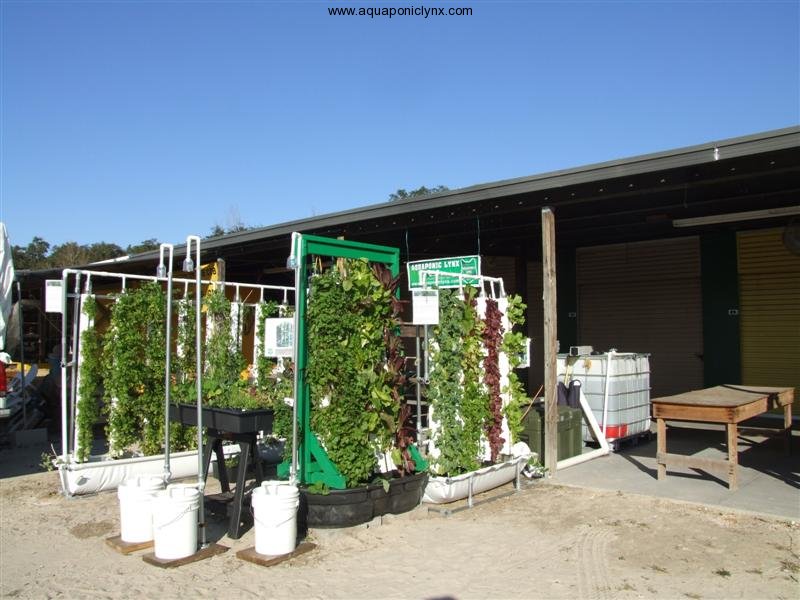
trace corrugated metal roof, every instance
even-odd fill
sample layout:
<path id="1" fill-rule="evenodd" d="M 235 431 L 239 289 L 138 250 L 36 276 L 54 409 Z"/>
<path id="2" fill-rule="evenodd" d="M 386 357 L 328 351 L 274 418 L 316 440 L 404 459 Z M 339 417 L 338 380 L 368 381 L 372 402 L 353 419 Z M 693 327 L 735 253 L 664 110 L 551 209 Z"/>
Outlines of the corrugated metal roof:
<path id="1" fill-rule="evenodd" d="M 500 200 L 507 197 L 626 177 L 687 167 L 780 150 L 800 148 L 800 125 L 766 132 L 633 157 L 609 161 L 535 175 L 481 184 L 422 197 L 390 202 L 386 201 L 366 206 L 205 239 L 202 244 L 203 253 L 216 254 L 220 249 L 289 236 L 293 231 L 306 232 L 319 232 L 323 230 L 366 221 L 410 214 L 423 210 L 428 211 L 491 200 Z M 157 250 L 132 256 L 118 263 L 120 266 L 155 260 L 158 256 Z M 175 249 L 176 260 L 184 255 L 182 246 L 178 244 Z"/>

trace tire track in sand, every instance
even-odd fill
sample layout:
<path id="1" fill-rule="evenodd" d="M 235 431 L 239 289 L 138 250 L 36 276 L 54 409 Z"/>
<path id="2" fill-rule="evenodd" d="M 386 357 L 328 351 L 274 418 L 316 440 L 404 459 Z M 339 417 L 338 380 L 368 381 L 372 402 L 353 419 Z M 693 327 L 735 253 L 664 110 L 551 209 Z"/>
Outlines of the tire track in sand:
<path id="1" fill-rule="evenodd" d="M 585 599 L 610 600 L 613 595 L 608 570 L 608 547 L 613 534 L 605 528 L 589 527 L 584 526 L 583 530 L 579 535 L 576 547 L 576 558 L 578 569 L 578 598 Z"/>

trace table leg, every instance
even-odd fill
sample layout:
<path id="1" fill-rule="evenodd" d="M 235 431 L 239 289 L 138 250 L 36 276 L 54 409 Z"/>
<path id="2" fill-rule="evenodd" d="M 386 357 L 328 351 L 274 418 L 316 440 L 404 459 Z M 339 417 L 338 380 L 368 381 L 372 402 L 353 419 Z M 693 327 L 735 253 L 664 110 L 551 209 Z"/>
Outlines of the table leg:
<path id="1" fill-rule="evenodd" d="M 205 446 L 203 460 L 203 474 L 202 472 L 203 481 L 207 480 L 208 473 L 210 466 L 211 454 L 214 450 L 214 445 L 216 438 L 209 435 Z"/>
<path id="2" fill-rule="evenodd" d="M 666 430 L 665 420 L 662 418 L 657 418 L 657 479 L 660 481 L 666 479 L 666 463 L 661 463 L 662 457 L 667 451 Z"/>
<path id="3" fill-rule="evenodd" d="M 228 534 L 232 539 L 238 539 L 241 535 L 240 531 L 241 515 L 244 496 L 247 467 L 250 459 L 251 445 L 249 442 L 239 440 L 240 452 L 239 465 L 235 493 L 230 510 L 231 510 Z"/>
<path id="4" fill-rule="evenodd" d="M 735 423 L 729 423 L 726 425 L 727 431 L 727 436 L 729 480 L 729 489 L 733 491 L 738 488 L 737 474 L 738 466 L 738 425 Z"/>
<path id="5" fill-rule="evenodd" d="M 784 436 L 785 450 L 787 454 L 791 454 L 792 420 L 792 404 L 790 403 L 784 406 Z"/>
<path id="6" fill-rule="evenodd" d="M 223 447 L 223 440 L 219 438 L 215 438 L 214 443 L 214 451 L 216 455 L 220 486 L 222 492 L 227 493 L 230 491 L 230 487 Z"/>

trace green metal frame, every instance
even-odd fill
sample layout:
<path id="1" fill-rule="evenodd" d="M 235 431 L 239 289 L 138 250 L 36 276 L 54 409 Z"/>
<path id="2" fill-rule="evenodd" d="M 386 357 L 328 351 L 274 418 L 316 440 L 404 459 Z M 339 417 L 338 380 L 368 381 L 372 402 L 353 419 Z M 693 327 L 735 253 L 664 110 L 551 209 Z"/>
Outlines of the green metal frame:
<path id="1" fill-rule="evenodd" d="M 311 428 L 310 417 L 310 392 L 306 377 L 306 370 L 308 362 L 307 327 L 307 298 L 308 256 L 319 256 L 338 258 L 362 259 L 387 265 L 393 276 L 399 275 L 399 249 L 377 245 L 301 234 L 299 241 L 299 248 L 295 249 L 298 264 L 300 285 L 296 291 L 296 309 L 298 316 L 298 330 L 295 335 L 298 346 L 298 362 L 296 369 L 298 396 L 296 400 L 298 428 L 298 479 L 301 484 L 311 484 L 320 483 L 334 489 L 344 489 L 347 482 L 329 458 Z M 414 447 L 412 455 L 419 470 L 427 469 L 427 464 Z M 279 471 L 279 475 L 284 476 L 289 473 L 289 464 L 284 462 Z"/>

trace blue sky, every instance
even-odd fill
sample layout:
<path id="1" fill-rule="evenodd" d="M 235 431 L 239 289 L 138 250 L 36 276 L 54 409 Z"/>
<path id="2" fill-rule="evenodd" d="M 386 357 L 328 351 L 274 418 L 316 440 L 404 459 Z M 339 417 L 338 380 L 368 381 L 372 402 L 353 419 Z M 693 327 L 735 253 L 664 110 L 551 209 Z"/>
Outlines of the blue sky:
<path id="1" fill-rule="evenodd" d="M 237 217 L 247 225 L 267 225 L 384 201 L 395 189 L 441 185 L 457 188 L 800 124 L 800 2 L 556 2 L 461 0 L 185 2 L 51 2 L 2 0 L 1 146 L 0 217 L 7 225 L 12 243 L 24 245 L 37 235 L 52 243 L 109 241 L 123 246 L 149 238 L 177 242 L 190 233 L 208 234 L 213 224 L 228 225 Z M 472 17 L 330 17 L 330 6 L 406 7 L 423 5 L 472 7 Z"/>

